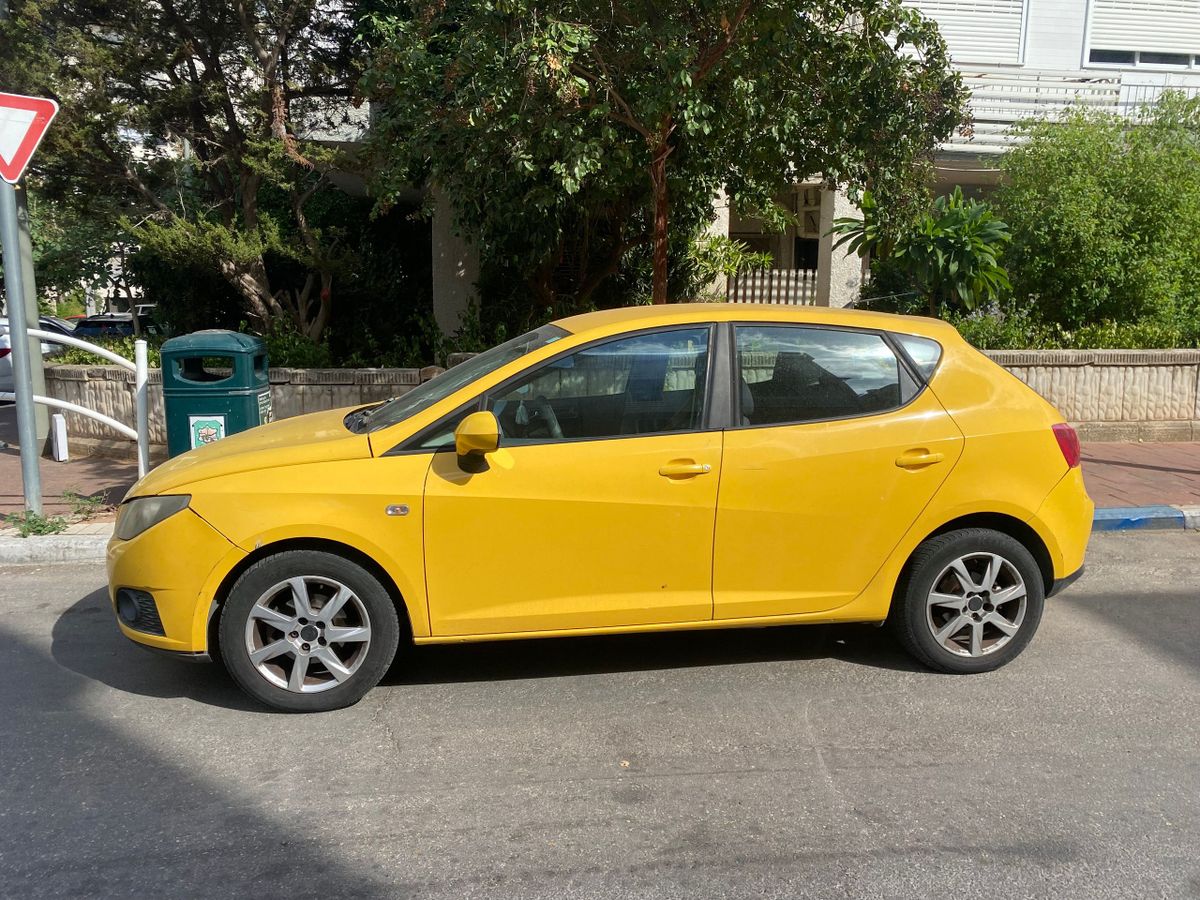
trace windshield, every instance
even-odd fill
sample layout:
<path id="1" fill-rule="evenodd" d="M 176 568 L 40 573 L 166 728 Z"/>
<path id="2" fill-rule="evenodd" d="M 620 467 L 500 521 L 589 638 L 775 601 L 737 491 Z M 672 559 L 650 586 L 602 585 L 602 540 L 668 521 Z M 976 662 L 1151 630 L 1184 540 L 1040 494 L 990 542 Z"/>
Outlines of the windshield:
<path id="1" fill-rule="evenodd" d="M 569 332 L 555 325 L 549 324 L 488 350 L 448 370 L 400 397 L 387 401 L 382 405 L 351 414 L 345 422 L 352 431 L 373 431 L 388 427 L 424 410 L 478 379 L 527 354 L 567 336 Z"/>

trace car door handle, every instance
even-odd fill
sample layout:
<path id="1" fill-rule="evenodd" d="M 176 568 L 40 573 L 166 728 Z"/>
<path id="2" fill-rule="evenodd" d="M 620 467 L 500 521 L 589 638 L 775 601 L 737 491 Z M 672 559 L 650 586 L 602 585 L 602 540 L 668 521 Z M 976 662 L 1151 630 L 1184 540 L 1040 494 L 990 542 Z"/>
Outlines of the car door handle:
<path id="1" fill-rule="evenodd" d="M 709 473 L 712 467 L 706 463 L 702 464 L 689 461 L 674 461 L 660 466 L 658 471 L 660 475 L 669 478 L 677 478 L 692 477 Z"/>
<path id="2" fill-rule="evenodd" d="M 920 468 L 942 462 L 945 454 L 939 452 L 911 451 L 903 454 L 895 460 L 897 467 L 912 469 Z"/>

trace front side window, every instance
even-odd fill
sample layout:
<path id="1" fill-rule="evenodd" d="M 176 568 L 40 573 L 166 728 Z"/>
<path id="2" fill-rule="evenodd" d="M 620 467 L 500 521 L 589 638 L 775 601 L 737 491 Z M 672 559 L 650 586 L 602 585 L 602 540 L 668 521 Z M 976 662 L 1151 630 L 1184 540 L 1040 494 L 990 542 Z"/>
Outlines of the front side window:
<path id="1" fill-rule="evenodd" d="M 426 409 L 464 387 L 509 363 L 568 335 L 567 331 L 553 324 L 547 324 L 536 330 L 485 351 L 441 374 L 404 395 L 386 402 L 380 406 L 354 413 L 347 417 L 346 426 L 355 432 L 374 431 L 391 426 Z"/>
<path id="2" fill-rule="evenodd" d="M 908 387 L 902 385 L 903 379 L 897 357 L 879 334 L 797 326 L 740 326 L 736 328 L 741 424 L 753 426 L 802 422 L 873 414 L 901 406 Z"/>
<path id="3" fill-rule="evenodd" d="M 645 333 L 592 345 L 542 365 L 529 374 L 502 387 L 486 398 L 486 407 L 496 414 L 506 444 L 608 438 L 696 430 L 702 427 L 709 352 L 709 327 L 702 327 Z"/>

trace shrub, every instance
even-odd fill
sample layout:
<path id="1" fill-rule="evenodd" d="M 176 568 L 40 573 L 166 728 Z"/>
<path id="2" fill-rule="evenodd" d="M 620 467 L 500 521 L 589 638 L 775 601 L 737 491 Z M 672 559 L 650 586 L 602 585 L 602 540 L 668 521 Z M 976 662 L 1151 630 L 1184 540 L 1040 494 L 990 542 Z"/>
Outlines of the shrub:
<path id="1" fill-rule="evenodd" d="M 1118 332 L 1100 322 L 1173 322 L 1189 317 L 1197 310 L 1200 290 L 1194 274 L 1200 267 L 1200 243 L 1195 236 L 1195 223 L 1200 220 L 1200 101 L 1167 92 L 1149 115 L 1135 123 L 1119 115 L 1074 109 L 1059 120 L 1040 120 L 1021 127 L 1028 140 L 1008 153 L 1002 163 L 1007 182 L 996 193 L 997 208 L 1013 229 L 1013 242 L 1007 255 L 1016 299 L 1036 304 L 1037 315 L 1072 332 L 1088 327 L 1093 340 L 1108 340 Z M 1143 323 L 1137 332 L 1121 332 L 1121 337 L 1149 336 L 1154 330 Z"/>
<path id="2" fill-rule="evenodd" d="M 883 220 L 883 211 L 869 192 L 863 193 L 862 218 L 838 218 L 830 231 L 840 236 L 835 246 L 847 245 L 851 251 L 874 254 L 873 279 L 888 282 L 883 292 L 905 293 L 914 291 L 925 298 L 930 316 L 949 308 L 972 309 L 995 302 L 1011 289 L 1007 273 L 999 261 L 1010 238 L 1008 226 L 996 216 L 988 203 L 965 198 L 957 185 L 951 194 L 937 198 L 930 209 L 911 222 L 891 225 Z"/>

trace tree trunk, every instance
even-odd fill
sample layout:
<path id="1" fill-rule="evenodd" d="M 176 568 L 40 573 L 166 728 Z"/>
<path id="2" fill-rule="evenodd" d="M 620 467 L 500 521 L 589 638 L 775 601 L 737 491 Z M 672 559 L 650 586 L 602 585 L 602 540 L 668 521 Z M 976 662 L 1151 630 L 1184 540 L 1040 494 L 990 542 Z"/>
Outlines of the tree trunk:
<path id="1" fill-rule="evenodd" d="M 650 175 L 653 192 L 653 221 L 652 240 L 653 262 L 652 289 L 652 301 L 655 305 L 668 303 L 668 246 L 669 200 L 667 187 L 666 160 L 670 150 L 663 144 L 656 149 L 650 168 Z"/>

